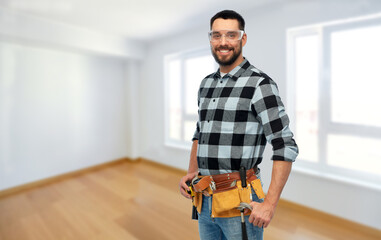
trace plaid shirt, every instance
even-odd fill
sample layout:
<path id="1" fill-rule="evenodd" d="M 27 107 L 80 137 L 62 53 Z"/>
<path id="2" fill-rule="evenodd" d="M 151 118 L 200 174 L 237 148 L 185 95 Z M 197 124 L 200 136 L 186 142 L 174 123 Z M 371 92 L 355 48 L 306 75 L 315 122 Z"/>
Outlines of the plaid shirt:
<path id="1" fill-rule="evenodd" d="M 241 165 L 249 169 L 261 163 L 266 143 L 270 142 L 273 147 L 273 160 L 294 161 L 298 154 L 298 148 L 293 138 L 293 134 L 289 128 L 289 120 L 278 92 L 277 84 L 264 73 L 253 66 L 245 59 L 242 63 L 222 78 L 218 71 L 208 76 L 202 80 L 198 94 L 199 118 L 193 140 L 198 140 L 197 158 L 200 175 L 211 175 L 238 171 Z"/>

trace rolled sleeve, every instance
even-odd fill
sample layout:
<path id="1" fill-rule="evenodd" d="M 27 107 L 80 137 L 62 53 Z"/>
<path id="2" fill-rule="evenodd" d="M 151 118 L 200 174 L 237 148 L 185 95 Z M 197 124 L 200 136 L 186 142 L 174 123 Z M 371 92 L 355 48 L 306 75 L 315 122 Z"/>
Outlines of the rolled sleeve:
<path id="1" fill-rule="evenodd" d="M 269 78 L 263 78 L 257 85 L 252 101 L 252 110 L 257 119 L 262 125 L 264 134 L 267 140 L 273 146 L 273 153 L 272 160 L 277 160 L 294 162 L 298 154 L 298 146 L 293 138 L 293 134 L 289 127 L 289 118 L 285 111 L 285 109 L 280 97 L 276 83 Z"/>
<path id="2" fill-rule="evenodd" d="M 197 140 L 199 139 L 200 131 L 199 125 L 197 121 L 196 125 L 196 129 L 193 136 L 192 141 Z"/>
<path id="3" fill-rule="evenodd" d="M 199 140 L 200 132 L 200 123 L 198 120 L 196 124 L 196 129 L 193 136 L 192 141 L 197 140 Z M 200 113 L 200 88 L 199 88 L 197 96 L 198 113 L 199 115 Z"/>

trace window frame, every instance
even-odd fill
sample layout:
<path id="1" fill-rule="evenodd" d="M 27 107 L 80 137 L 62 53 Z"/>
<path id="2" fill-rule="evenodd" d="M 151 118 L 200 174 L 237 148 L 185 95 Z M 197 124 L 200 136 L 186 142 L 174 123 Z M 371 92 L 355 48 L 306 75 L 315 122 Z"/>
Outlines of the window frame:
<path id="1" fill-rule="evenodd" d="M 354 184 L 381 190 L 381 177 L 376 174 L 333 166 L 327 163 L 328 153 L 328 136 L 332 134 L 381 139 L 381 128 L 374 126 L 366 126 L 347 123 L 336 122 L 332 119 L 331 112 L 332 107 L 331 70 L 331 35 L 333 32 L 377 25 L 381 25 L 381 16 L 369 17 L 353 19 L 346 21 L 339 21 L 331 23 L 325 23 L 303 27 L 293 28 L 287 30 L 287 102 L 290 108 L 289 113 L 291 120 L 291 128 L 296 129 L 297 120 L 296 115 L 296 56 L 296 38 L 311 35 L 317 35 L 318 39 L 318 87 L 318 158 L 318 162 L 312 162 L 301 159 L 295 164 L 294 169 L 300 172 Z"/>
<path id="2" fill-rule="evenodd" d="M 176 148 L 190 150 L 192 143 L 191 139 L 185 139 L 185 135 L 184 126 L 186 121 L 194 121 L 194 131 L 196 128 L 196 124 L 198 120 L 198 111 L 194 114 L 190 114 L 186 112 L 187 100 L 187 94 L 190 94 L 185 90 L 186 83 L 186 79 L 185 62 L 189 59 L 200 57 L 211 56 L 210 48 L 201 48 L 165 55 L 164 58 L 164 83 L 165 113 L 165 125 L 164 130 L 165 140 L 164 142 L 166 146 L 172 147 Z M 182 140 L 178 140 L 174 139 L 169 136 L 170 128 L 170 115 L 169 104 L 170 100 L 169 87 L 169 65 L 170 61 L 174 61 L 179 59 L 180 63 L 180 95 L 181 117 L 182 120 L 181 123 L 180 135 Z M 214 62 L 214 72 L 218 68 L 217 64 Z M 200 84 L 202 79 L 198 79 Z"/>

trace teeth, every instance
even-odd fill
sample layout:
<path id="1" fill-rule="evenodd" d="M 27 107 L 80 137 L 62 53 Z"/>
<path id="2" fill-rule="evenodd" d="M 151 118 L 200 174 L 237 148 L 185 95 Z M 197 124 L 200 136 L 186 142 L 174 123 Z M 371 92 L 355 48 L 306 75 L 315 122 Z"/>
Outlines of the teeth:
<path id="1" fill-rule="evenodd" d="M 220 50 L 220 52 L 226 53 L 230 50 Z"/>

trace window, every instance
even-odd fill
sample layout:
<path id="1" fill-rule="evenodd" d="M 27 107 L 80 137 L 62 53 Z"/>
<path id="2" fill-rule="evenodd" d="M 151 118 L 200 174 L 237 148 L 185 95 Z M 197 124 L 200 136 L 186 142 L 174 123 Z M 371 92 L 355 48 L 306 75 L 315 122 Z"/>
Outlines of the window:
<path id="1" fill-rule="evenodd" d="M 320 175 L 334 176 L 339 178 L 352 179 L 374 186 L 380 186 L 381 180 L 381 73 L 379 65 L 381 61 L 381 18 L 373 17 L 295 29 L 291 29 L 287 32 L 288 36 L 288 75 L 290 114 L 295 123 L 295 137 L 300 149 L 299 160 L 297 166 L 304 170 L 309 169 Z"/>
<path id="2" fill-rule="evenodd" d="M 169 55 L 164 58 L 164 63 L 166 87 L 165 91 L 166 109 L 166 114 L 165 142 L 169 145 L 183 146 L 189 149 L 194 132 L 196 128 L 196 124 L 198 117 L 197 94 L 202 79 L 208 75 L 216 71 L 216 64 L 208 48 L 203 50 L 193 51 Z"/>

